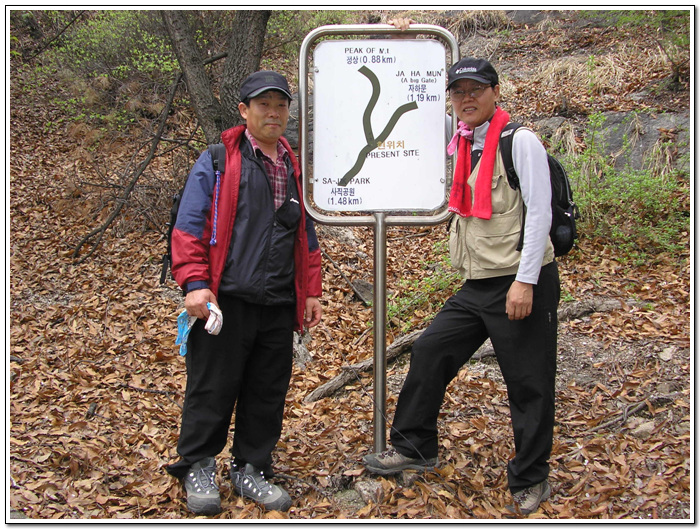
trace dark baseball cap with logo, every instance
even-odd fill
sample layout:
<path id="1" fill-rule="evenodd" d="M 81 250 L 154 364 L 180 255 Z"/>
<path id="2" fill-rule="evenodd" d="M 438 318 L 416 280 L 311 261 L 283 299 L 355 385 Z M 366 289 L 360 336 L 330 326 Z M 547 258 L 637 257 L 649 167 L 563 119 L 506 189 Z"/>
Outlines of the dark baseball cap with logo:
<path id="1" fill-rule="evenodd" d="M 455 81 L 462 79 L 470 79 L 493 86 L 498 85 L 499 83 L 498 75 L 491 63 L 483 59 L 469 58 L 464 58 L 452 66 L 448 72 L 448 90 Z"/>
<path id="2" fill-rule="evenodd" d="M 252 74 L 242 83 L 240 91 L 240 100 L 243 101 L 256 97 L 269 90 L 276 90 L 282 92 L 290 101 L 292 98 L 287 81 L 285 77 L 275 72 L 262 70 Z"/>

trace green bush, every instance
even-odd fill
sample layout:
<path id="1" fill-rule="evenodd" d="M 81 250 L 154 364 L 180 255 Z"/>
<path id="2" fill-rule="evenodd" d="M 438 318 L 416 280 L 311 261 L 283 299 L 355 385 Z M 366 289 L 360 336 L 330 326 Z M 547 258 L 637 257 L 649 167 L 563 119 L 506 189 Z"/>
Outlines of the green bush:
<path id="1" fill-rule="evenodd" d="M 152 118 L 159 115 L 165 95 L 179 66 L 170 46 L 170 40 L 157 11 L 107 10 L 103 11 L 84 11 L 76 18 L 77 12 L 45 11 L 34 11 L 15 16 L 17 31 L 30 19 L 40 28 L 46 28 L 41 39 L 52 43 L 42 53 L 25 62 L 18 60 L 13 64 L 14 72 L 23 71 L 18 88 L 29 95 L 35 86 L 49 84 L 54 86 L 52 101 L 62 112 L 61 121 L 81 122 L 100 130 L 109 130 L 111 134 L 119 134 L 141 117 Z M 68 24 L 70 16 L 76 22 Z"/>
<path id="2" fill-rule="evenodd" d="M 613 166 L 612 158 L 605 155 L 603 139 L 604 119 L 600 113 L 589 117 L 585 151 L 575 156 L 566 156 L 563 161 L 571 177 L 574 194 L 581 211 L 580 234 L 585 237 L 599 237 L 615 248 L 620 259 L 639 264 L 662 254 L 680 254 L 687 245 L 689 230 L 689 175 L 674 168 L 672 163 L 660 164 L 645 163 L 643 169 L 635 170 L 628 167 L 620 169 Z"/>
<path id="3" fill-rule="evenodd" d="M 168 35 L 162 25 L 159 13 L 154 11 L 117 10 L 96 12 L 85 22 L 71 28 L 59 47 L 52 52 L 52 59 L 86 78 L 90 78 L 105 75 L 124 80 L 136 74 L 155 82 L 169 82 L 172 78 L 173 72 L 179 68 L 176 58 L 171 50 Z"/>
<path id="4" fill-rule="evenodd" d="M 446 239 L 434 244 L 433 253 L 435 259 L 424 262 L 423 268 L 432 270 L 430 274 L 415 280 L 401 280 L 397 294 L 388 301 L 387 308 L 387 317 L 390 323 L 398 321 L 401 333 L 410 330 L 415 324 L 412 318 L 417 311 L 425 313 L 423 321 L 427 322 L 433 319 L 446 299 L 452 295 L 461 285 L 463 280 L 457 271 L 450 265 L 448 243 Z"/>

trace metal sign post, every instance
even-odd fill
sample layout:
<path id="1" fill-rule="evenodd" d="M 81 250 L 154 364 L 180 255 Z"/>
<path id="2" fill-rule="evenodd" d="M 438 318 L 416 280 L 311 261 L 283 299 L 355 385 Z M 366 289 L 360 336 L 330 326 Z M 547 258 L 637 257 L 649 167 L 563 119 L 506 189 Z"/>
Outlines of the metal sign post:
<path id="1" fill-rule="evenodd" d="M 459 44 L 450 32 L 439 26 L 415 24 L 403 32 L 387 24 L 322 26 L 307 35 L 300 50 L 299 89 L 300 156 L 302 161 L 304 204 L 310 216 L 321 224 L 374 227 L 374 451 L 384 451 L 386 445 L 386 226 L 436 225 L 448 219 L 447 200 L 451 179 L 446 173 L 445 134 L 445 91 L 447 64 L 459 61 Z M 310 152 L 310 83 L 313 87 L 313 157 Z"/>
<path id="2" fill-rule="evenodd" d="M 374 427 L 374 452 L 380 452 L 386 448 L 386 371 L 387 367 L 386 360 L 386 232 L 385 212 L 375 212 L 374 239 L 374 301 L 373 305 L 374 317 L 374 415 L 373 423 Z"/>

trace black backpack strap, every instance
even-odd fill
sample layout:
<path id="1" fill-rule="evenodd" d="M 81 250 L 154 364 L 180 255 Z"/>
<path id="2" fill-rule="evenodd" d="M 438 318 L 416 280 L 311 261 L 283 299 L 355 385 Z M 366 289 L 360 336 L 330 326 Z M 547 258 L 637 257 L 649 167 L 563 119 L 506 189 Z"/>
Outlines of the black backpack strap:
<path id="1" fill-rule="evenodd" d="M 170 221 L 167 223 L 168 231 L 166 239 L 167 243 L 167 251 L 163 257 L 160 281 L 160 285 L 164 284 L 167 276 L 167 272 L 172 264 L 172 235 L 181 197 L 182 191 L 180 191 L 173 195 L 170 216 Z"/>
<path id="2" fill-rule="evenodd" d="M 167 276 L 167 271 L 172 265 L 172 234 L 184 189 L 184 184 L 182 189 L 172 197 L 172 203 L 170 215 L 170 222 L 168 223 L 167 246 L 167 251 L 163 257 L 160 284 L 164 284 Z M 226 154 L 226 150 L 223 143 L 213 144 L 208 146 L 208 150 L 212 158 L 212 163 L 214 171 L 219 171 L 223 174 L 225 172 Z"/>
<path id="3" fill-rule="evenodd" d="M 220 171 L 221 173 L 225 173 L 226 149 L 223 143 L 217 144 L 212 144 L 207 147 L 212 157 L 213 165 L 215 171 Z"/>
<path id="4" fill-rule="evenodd" d="M 500 134 L 499 145 L 504 166 L 510 187 L 515 190 L 519 190 L 519 178 L 514 167 L 512 151 L 514 132 L 523 125 L 516 122 L 509 122 Z M 526 208 L 523 202 L 523 214 L 520 237 L 516 250 L 521 251 L 523 247 L 524 239 L 524 229 L 526 212 Z"/>
<path id="5" fill-rule="evenodd" d="M 515 170 L 513 161 L 512 150 L 514 132 L 523 125 L 519 123 L 515 122 L 509 122 L 501 133 L 499 144 L 504 165 L 510 186 L 514 189 L 519 189 L 519 179 Z"/>

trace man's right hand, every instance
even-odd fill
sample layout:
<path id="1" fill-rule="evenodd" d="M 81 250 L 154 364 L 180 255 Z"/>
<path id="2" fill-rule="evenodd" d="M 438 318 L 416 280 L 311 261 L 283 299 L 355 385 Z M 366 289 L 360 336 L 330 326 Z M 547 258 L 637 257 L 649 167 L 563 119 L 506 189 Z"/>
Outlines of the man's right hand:
<path id="1" fill-rule="evenodd" d="M 387 24 L 392 25 L 397 29 L 404 31 L 408 29 L 410 25 L 417 23 L 413 19 L 407 18 L 398 18 L 394 19 L 388 20 Z"/>
<path id="2" fill-rule="evenodd" d="M 193 316 L 205 320 L 209 318 L 209 310 L 206 303 L 210 302 L 219 307 L 216 298 L 210 289 L 198 289 L 187 293 L 185 300 L 185 308 L 189 316 Z"/>

